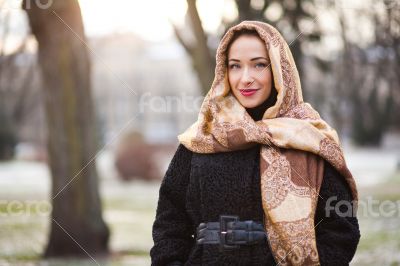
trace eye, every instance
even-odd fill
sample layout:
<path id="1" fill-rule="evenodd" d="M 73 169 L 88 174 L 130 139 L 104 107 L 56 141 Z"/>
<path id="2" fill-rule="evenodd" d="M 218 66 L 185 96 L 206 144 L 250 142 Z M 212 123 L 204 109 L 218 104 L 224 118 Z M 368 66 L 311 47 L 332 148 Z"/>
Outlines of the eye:
<path id="1" fill-rule="evenodd" d="M 230 64 L 229 67 L 229 69 L 236 69 L 240 68 L 240 65 L 238 64 Z"/>
<path id="2" fill-rule="evenodd" d="M 260 62 L 256 64 L 255 67 L 258 68 L 262 68 L 262 69 L 267 67 L 268 65 L 265 63 Z"/>

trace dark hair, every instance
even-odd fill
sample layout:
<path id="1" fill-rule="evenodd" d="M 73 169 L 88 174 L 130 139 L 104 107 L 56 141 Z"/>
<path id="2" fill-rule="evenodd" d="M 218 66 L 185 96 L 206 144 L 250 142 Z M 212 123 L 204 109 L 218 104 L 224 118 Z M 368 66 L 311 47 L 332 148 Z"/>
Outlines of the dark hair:
<path id="1" fill-rule="evenodd" d="M 255 29 L 241 29 L 243 30 L 235 31 L 233 34 L 233 36 L 228 44 L 225 52 L 225 56 L 226 60 L 225 59 L 225 64 L 228 65 L 228 53 L 232 44 L 235 41 L 240 37 L 244 35 L 251 36 L 255 36 L 261 39 L 260 35 L 258 33 Z"/>

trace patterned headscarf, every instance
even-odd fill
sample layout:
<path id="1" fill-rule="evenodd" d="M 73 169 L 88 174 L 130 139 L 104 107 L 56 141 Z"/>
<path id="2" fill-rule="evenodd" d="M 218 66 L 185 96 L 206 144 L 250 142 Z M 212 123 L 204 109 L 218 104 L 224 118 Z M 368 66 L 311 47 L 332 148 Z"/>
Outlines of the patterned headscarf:
<path id="1" fill-rule="evenodd" d="M 314 218 L 324 171 L 324 160 L 328 161 L 346 180 L 351 190 L 354 200 L 357 201 L 357 192 L 355 182 L 346 164 L 336 131 L 331 128 L 308 103 L 303 102 L 299 75 L 289 47 L 279 32 L 269 24 L 253 21 L 245 21 L 229 29 L 221 41 L 217 51 L 215 76 L 211 89 L 207 94 L 201 107 L 198 119 L 193 125 L 177 138 L 188 149 L 197 153 L 210 153 L 225 152 L 248 148 L 256 144 L 261 144 L 260 153 L 260 167 L 262 202 L 265 218 L 264 222 L 272 252 L 279 265 L 319 265 L 319 258 L 316 243 Z M 227 49 L 235 33 L 246 29 L 256 31 L 265 45 L 270 59 L 275 88 L 278 94 L 276 103 L 265 111 L 262 120 L 255 122 L 232 93 L 227 78 L 227 68 L 226 63 Z"/>

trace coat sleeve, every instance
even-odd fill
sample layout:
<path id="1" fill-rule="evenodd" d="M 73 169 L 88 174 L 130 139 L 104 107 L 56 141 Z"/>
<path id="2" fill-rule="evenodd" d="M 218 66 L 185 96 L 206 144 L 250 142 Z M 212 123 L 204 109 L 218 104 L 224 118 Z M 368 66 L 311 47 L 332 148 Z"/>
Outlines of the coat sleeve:
<path id="1" fill-rule="evenodd" d="M 154 244 L 150 252 L 152 263 L 153 266 L 164 265 L 179 265 L 175 263 L 186 262 L 191 249 L 194 244 L 194 228 L 190 219 L 185 210 L 185 201 L 187 188 L 189 181 L 192 152 L 180 144 L 170 164 L 161 184 L 157 209 L 152 232 Z"/>
<path id="2" fill-rule="evenodd" d="M 329 163 L 325 162 L 324 178 L 322 183 L 315 217 L 317 245 L 321 266 L 337 265 L 335 266 L 349 265 L 355 253 L 360 237 L 359 227 L 357 217 L 353 214 L 354 207 L 350 190 L 345 180 Z"/>

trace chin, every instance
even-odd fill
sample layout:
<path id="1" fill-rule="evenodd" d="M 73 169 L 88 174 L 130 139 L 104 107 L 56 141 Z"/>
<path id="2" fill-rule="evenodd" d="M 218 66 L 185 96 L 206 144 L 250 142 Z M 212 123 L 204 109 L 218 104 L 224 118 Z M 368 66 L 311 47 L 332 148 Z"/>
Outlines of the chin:
<path id="1" fill-rule="evenodd" d="M 244 100 L 239 100 L 239 102 L 243 107 L 248 108 L 252 108 L 257 107 L 260 103 L 254 101 L 250 101 L 246 99 Z"/>

